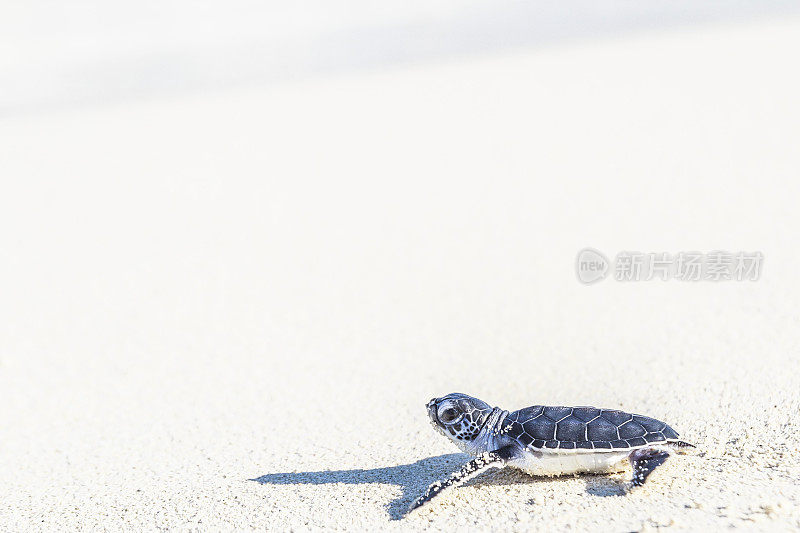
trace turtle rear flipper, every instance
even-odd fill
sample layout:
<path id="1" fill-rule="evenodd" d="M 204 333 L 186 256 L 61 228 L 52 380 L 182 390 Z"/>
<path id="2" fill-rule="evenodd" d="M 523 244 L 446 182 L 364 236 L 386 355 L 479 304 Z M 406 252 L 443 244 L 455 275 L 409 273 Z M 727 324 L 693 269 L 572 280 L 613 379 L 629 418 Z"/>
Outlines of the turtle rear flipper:
<path id="1" fill-rule="evenodd" d="M 671 454 L 663 448 L 640 448 L 631 452 L 628 457 L 633 469 L 633 475 L 631 482 L 634 487 L 641 486 L 655 469 L 666 461 Z"/>
<path id="2" fill-rule="evenodd" d="M 409 508 L 409 513 L 417 509 L 438 495 L 448 490 L 459 486 L 483 472 L 491 468 L 504 466 L 506 462 L 512 459 L 518 455 L 519 451 L 517 446 L 509 445 L 497 450 L 483 454 L 463 465 L 459 471 L 450 476 L 447 480 L 433 483 Z"/>

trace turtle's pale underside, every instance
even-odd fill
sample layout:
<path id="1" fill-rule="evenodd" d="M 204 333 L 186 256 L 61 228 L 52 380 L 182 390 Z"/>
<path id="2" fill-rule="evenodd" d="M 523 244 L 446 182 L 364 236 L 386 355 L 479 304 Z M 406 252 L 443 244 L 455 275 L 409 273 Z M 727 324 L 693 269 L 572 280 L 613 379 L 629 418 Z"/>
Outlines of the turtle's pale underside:
<path id="1" fill-rule="evenodd" d="M 464 394 L 452 393 L 440 398 L 434 398 L 427 404 L 428 414 L 435 429 L 455 443 L 461 450 L 475 457 L 447 480 L 433 484 L 410 507 L 416 509 L 447 489 L 457 486 L 493 467 L 513 467 L 535 476 L 554 476 L 567 474 L 620 472 L 629 463 L 633 469 L 632 486 L 642 485 L 655 468 L 664 463 L 672 451 L 694 447 L 678 438 L 679 434 L 665 423 L 652 418 L 610 409 L 600 409 L 592 407 L 532 406 L 512 412 L 490 406 L 482 401 Z"/>

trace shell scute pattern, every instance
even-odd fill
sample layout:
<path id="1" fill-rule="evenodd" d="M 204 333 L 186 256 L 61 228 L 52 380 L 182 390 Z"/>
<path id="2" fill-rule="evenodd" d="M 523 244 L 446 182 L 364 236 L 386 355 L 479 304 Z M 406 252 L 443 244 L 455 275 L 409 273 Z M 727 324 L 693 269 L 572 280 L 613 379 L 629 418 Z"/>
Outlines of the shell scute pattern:
<path id="1" fill-rule="evenodd" d="M 641 425 L 650 433 L 658 432 L 663 428 L 665 424 L 657 420 L 642 416 L 638 415 L 634 415 L 634 421 Z"/>
<path id="2" fill-rule="evenodd" d="M 524 409 L 511 413 L 517 415 L 516 419 L 524 423 L 537 417 L 543 414 L 544 406 L 535 406 L 528 408 Z"/>
<path id="3" fill-rule="evenodd" d="M 556 422 L 565 418 L 572 414 L 572 408 L 557 406 L 559 407 L 548 406 L 543 408 L 543 415 Z"/>
<path id="4" fill-rule="evenodd" d="M 562 441 L 570 441 L 574 442 L 576 440 L 575 436 L 580 435 L 585 429 L 585 423 L 573 417 L 568 417 L 556 423 L 557 424 L 556 433 L 556 439 Z"/>
<path id="5" fill-rule="evenodd" d="M 602 418 L 610 422 L 616 426 L 619 426 L 629 421 L 633 420 L 633 415 L 619 411 L 615 410 L 608 410 L 604 409 L 601 413 Z"/>
<path id="6" fill-rule="evenodd" d="M 591 407 L 578 407 L 573 409 L 572 416 L 576 418 L 585 422 L 588 422 L 596 418 L 601 414 L 601 410 Z"/>
<path id="7" fill-rule="evenodd" d="M 530 445 L 534 442 L 534 438 L 526 433 L 527 432 L 522 431 L 522 432 L 517 439 L 526 447 Z"/>
<path id="8" fill-rule="evenodd" d="M 532 435 L 534 439 L 547 441 L 554 439 L 556 430 L 555 422 L 548 418 L 546 419 L 536 419 L 525 424 L 523 427 L 526 432 Z"/>
<path id="9" fill-rule="evenodd" d="M 664 428 L 661 432 L 667 440 L 668 439 L 677 439 L 680 435 L 674 430 L 670 427 L 665 424 Z"/>
<path id="10" fill-rule="evenodd" d="M 620 438 L 625 439 L 631 439 L 643 437 L 648 432 L 640 424 L 627 422 L 618 427 Z"/>
<path id="11" fill-rule="evenodd" d="M 601 416 L 592 422 L 587 427 L 587 438 L 591 441 L 609 441 L 617 439 L 617 426 L 612 423 Z"/>
<path id="12" fill-rule="evenodd" d="M 664 423 L 651 418 L 615 410 L 590 407 L 532 406 L 509 414 L 504 423 L 503 432 L 516 439 L 527 448 L 572 449 L 615 449 L 641 446 L 678 438 L 678 433 Z"/>

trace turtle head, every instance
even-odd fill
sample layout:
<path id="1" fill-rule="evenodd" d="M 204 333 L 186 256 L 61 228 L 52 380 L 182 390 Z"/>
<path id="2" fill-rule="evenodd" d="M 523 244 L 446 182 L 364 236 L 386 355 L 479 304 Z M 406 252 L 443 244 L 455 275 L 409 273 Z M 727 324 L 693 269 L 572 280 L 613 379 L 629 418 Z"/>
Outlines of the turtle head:
<path id="1" fill-rule="evenodd" d="M 477 438 L 480 432 L 493 410 L 491 406 L 480 400 L 461 393 L 452 393 L 440 398 L 434 398 L 427 404 L 428 414 L 435 429 L 451 440 L 462 449 L 466 450 L 474 445 L 473 441 Z"/>

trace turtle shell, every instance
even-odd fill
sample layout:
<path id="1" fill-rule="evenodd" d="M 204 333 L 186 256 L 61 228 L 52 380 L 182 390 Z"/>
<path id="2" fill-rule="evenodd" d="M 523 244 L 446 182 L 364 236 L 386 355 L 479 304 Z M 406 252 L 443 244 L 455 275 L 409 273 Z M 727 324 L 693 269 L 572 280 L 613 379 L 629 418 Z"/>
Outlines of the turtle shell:
<path id="1" fill-rule="evenodd" d="M 517 440 L 527 448 L 560 449 L 622 449 L 661 443 L 677 439 L 680 435 L 665 423 L 652 418 L 616 410 L 589 407 L 532 406 L 510 413 L 503 422 L 501 432 Z"/>

